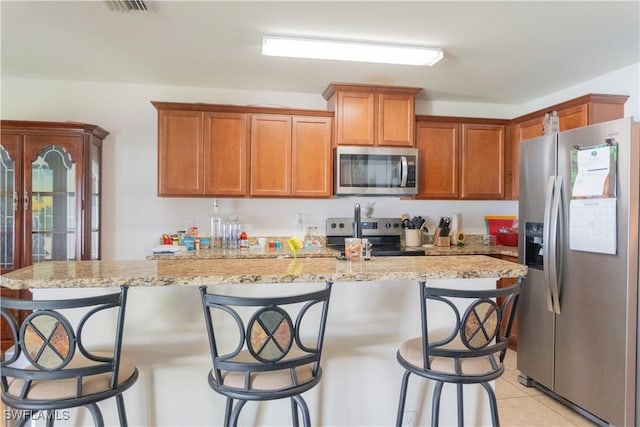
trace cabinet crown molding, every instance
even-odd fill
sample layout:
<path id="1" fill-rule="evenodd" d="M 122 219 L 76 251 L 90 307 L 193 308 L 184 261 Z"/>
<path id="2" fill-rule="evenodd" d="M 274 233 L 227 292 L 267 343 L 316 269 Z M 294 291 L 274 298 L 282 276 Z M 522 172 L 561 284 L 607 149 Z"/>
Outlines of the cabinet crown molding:
<path id="1" fill-rule="evenodd" d="M 5 131 L 19 131 L 27 133 L 36 133 L 41 132 L 44 130 L 48 132 L 63 131 L 78 131 L 92 134 L 101 139 L 107 138 L 105 137 L 109 135 L 109 132 L 99 126 L 85 123 L 69 121 L 64 122 L 42 121 L 7 120 L 6 120 L 2 120 L 0 123 L 0 127 Z"/>
<path id="2" fill-rule="evenodd" d="M 422 88 L 397 86 L 377 85 L 362 84 L 342 83 L 330 83 L 327 88 L 323 91 L 322 96 L 328 100 L 337 91 L 361 92 L 376 93 L 384 93 L 388 94 L 393 93 L 402 94 L 415 96 L 416 95 L 423 90 Z"/>

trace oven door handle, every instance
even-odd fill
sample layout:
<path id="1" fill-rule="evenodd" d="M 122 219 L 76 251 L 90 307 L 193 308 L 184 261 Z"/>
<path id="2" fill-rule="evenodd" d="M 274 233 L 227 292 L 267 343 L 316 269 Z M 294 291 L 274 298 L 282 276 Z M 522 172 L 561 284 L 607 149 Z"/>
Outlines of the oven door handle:
<path id="1" fill-rule="evenodd" d="M 408 165 L 407 156 L 401 156 L 401 180 L 400 187 L 406 188 L 405 187 L 407 186 L 408 174 Z"/>

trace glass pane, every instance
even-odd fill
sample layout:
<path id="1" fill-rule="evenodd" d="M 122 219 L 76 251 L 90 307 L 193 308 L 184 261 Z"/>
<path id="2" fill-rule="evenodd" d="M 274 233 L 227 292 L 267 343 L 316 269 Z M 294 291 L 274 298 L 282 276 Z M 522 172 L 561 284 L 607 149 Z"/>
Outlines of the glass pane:
<path id="1" fill-rule="evenodd" d="M 50 260 L 75 260 L 76 248 L 75 230 L 76 228 L 76 169 L 72 159 L 62 147 L 51 145 L 44 148 L 32 165 L 32 263 Z"/>
<path id="2" fill-rule="evenodd" d="M 14 220 L 15 216 L 14 197 L 16 189 L 15 186 L 15 161 L 10 158 L 9 154 L 4 148 L 0 146 L 0 268 L 9 270 L 14 269 L 13 253 L 14 247 Z"/>
<path id="3" fill-rule="evenodd" d="M 100 151 L 97 145 L 91 145 L 91 259 L 99 259 L 99 240 L 98 242 L 99 232 L 101 226 L 100 221 Z"/>

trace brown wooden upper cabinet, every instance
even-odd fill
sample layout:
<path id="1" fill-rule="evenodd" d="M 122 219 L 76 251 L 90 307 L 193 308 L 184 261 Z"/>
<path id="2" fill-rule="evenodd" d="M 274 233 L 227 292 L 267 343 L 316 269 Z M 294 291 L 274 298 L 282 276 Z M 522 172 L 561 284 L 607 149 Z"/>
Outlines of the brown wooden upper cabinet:
<path id="1" fill-rule="evenodd" d="M 332 186 L 332 117 L 278 115 L 270 114 L 258 114 L 251 117 L 251 184 L 250 195 L 255 196 L 284 197 L 308 197 L 323 198 L 331 196 Z"/>
<path id="2" fill-rule="evenodd" d="M 328 109 L 335 112 L 335 145 L 392 146 L 413 147 L 415 130 L 415 96 L 423 89 L 419 88 L 332 83 L 323 91 L 323 96 L 328 102 Z"/>
<path id="3" fill-rule="evenodd" d="M 557 111 L 559 120 L 559 130 L 563 131 L 612 120 L 624 117 L 624 104 L 629 97 L 624 95 L 589 94 L 530 113 L 513 119 L 513 134 L 511 150 L 511 160 L 508 165 L 513 168 L 507 175 L 511 177 L 511 199 L 518 199 L 519 193 L 519 143 L 524 140 L 541 136 L 543 135 L 543 122 L 545 114 L 552 111 Z"/>
<path id="4" fill-rule="evenodd" d="M 504 199 L 505 141 L 506 125 L 477 124 L 461 124 L 461 164 L 460 193 L 462 199 Z"/>
<path id="5" fill-rule="evenodd" d="M 505 133 L 507 121 L 501 120 L 480 119 L 480 123 L 468 123 L 464 118 L 425 116 L 419 116 L 416 125 L 416 146 L 419 151 L 419 189 L 416 198 L 431 199 L 504 199 Z"/>
<path id="6" fill-rule="evenodd" d="M 248 185 L 248 139 L 249 131 L 247 114 L 235 112 L 206 111 L 191 109 L 186 105 L 152 102 L 158 110 L 158 195 L 163 196 L 246 196 Z"/>
<path id="7" fill-rule="evenodd" d="M 459 189 L 460 141 L 459 142 L 460 124 L 452 122 L 436 122 L 416 121 L 416 147 L 419 151 L 418 163 L 419 167 L 419 178 L 417 198 L 438 199 L 458 199 L 460 194 Z"/>

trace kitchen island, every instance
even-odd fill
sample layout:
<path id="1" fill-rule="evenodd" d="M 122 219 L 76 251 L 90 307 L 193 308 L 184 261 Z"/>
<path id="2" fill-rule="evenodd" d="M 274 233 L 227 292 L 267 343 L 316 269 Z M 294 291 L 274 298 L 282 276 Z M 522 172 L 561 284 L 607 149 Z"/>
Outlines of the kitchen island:
<path id="1" fill-rule="evenodd" d="M 489 256 L 470 256 L 381 257 L 359 262 L 340 261 L 334 258 L 228 259 L 172 259 L 166 260 L 50 262 L 38 264 L 1 276 L 0 284 L 16 289 L 30 288 L 35 299 L 96 295 L 119 285 L 129 285 L 123 353 L 137 365 L 141 372 L 139 380 L 125 395 L 130 426 L 190 426 L 221 425 L 224 412 L 224 399 L 208 387 L 207 376 L 211 361 L 197 285 L 206 284 L 220 293 L 248 292 L 256 296 L 310 291 L 328 281 L 334 281 L 322 360 L 324 375 L 320 385 L 305 394 L 311 413 L 313 426 L 386 426 L 394 424 L 402 372 L 395 355 L 400 343 L 408 338 L 420 335 L 418 280 L 428 280 L 433 286 L 494 288 L 498 278 L 524 276 L 526 267 Z M 241 416 L 240 425 L 290 425 L 290 408 L 287 400 L 247 404 Z M 430 417 L 430 396 L 433 384 L 427 381 L 411 381 L 405 411 L 413 411 L 418 425 L 428 425 Z M 471 425 L 490 425 L 486 395 L 480 387 L 465 388 L 465 420 Z M 443 425 L 455 423 L 455 389 L 444 388 L 440 419 Z M 99 330 L 88 338 L 86 345 L 100 345 L 107 335 L 107 326 L 91 325 Z M 106 425 L 117 425 L 115 403 L 107 402 L 103 407 Z M 91 425 L 89 414 L 80 412 L 81 425 Z M 443 315 L 441 327 L 445 327 L 450 319 Z"/>

